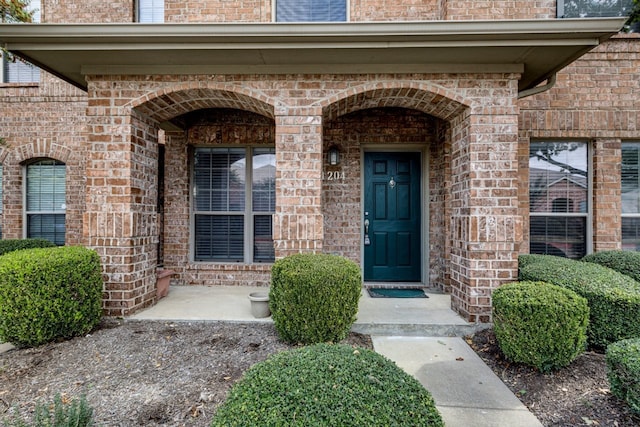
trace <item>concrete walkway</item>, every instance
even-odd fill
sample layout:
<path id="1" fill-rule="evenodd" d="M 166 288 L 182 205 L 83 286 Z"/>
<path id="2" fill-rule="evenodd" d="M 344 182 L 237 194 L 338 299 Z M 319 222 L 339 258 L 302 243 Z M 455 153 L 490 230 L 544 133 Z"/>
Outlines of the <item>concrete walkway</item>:
<path id="1" fill-rule="evenodd" d="M 450 296 L 439 293 L 428 293 L 429 298 L 411 299 L 372 298 L 363 289 L 357 320 L 351 330 L 372 335 L 373 346 L 377 352 L 394 361 L 397 365 L 416 378 L 431 392 L 447 427 L 530 427 L 538 427 L 542 425 L 465 342 L 462 337 L 476 330 L 476 326 L 466 322 L 450 309 Z M 246 322 L 271 322 L 271 318 L 257 319 L 252 317 L 248 293 L 267 289 L 246 287 L 171 287 L 169 295 L 154 306 L 129 318 L 137 320 L 197 321 L 220 320 Z"/>

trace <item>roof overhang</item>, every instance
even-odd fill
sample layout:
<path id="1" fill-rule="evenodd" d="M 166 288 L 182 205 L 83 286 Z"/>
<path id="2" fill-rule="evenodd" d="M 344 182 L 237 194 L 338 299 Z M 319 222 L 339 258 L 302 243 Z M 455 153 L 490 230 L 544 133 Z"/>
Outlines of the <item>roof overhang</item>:
<path id="1" fill-rule="evenodd" d="M 532 88 L 618 32 L 625 22 L 624 18 L 590 19 L 394 22 L 337 23 L 187 24 L 0 24 L 0 42 L 7 50 L 76 86 L 87 90 L 86 75 L 202 74 L 377 73 L 395 72 L 423 73 L 510 72 L 521 73 L 519 91 Z"/>

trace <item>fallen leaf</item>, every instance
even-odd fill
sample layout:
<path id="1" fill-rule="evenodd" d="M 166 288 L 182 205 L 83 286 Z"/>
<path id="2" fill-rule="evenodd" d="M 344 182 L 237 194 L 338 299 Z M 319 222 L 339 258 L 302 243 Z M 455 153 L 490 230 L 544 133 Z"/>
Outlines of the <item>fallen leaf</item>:
<path id="1" fill-rule="evenodd" d="M 464 358 L 462 357 L 458 357 L 457 356 L 456 361 L 464 361 Z"/>

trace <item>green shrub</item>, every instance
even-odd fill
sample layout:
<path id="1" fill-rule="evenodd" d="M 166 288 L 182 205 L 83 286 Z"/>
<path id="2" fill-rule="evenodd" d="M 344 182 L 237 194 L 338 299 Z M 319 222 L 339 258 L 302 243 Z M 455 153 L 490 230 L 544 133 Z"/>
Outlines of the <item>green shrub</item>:
<path id="1" fill-rule="evenodd" d="M 502 351 L 508 359 L 530 365 L 543 372 L 567 366 L 584 351 L 586 344 L 586 334 L 589 316 L 587 300 L 574 292 L 564 288 L 542 282 L 518 282 L 504 285 L 494 291 L 492 300 L 494 328 L 497 341 Z"/>
<path id="2" fill-rule="evenodd" d="M 607 375 L 612 393 L 619 398 L 625 400 L 630 407 L 636 414 L 640 415 L 640 339 L 637 338 L 620 341 L 609 345 L 606 352 Z"/>
<path id="3" fill-rule="evenodd" d="M 53 247 L 57 246 L 52 242 L 45 239 L 40 239 L 31 238 L 27 239 L 10 239 L 0 240 L 0 256 L 13 251 L 25 249 L 40 248 Z"/>
<path id="4" fill-rule="evenodd" d="M 588 255 L 583 258 L 582 261 L 594 263 L 610 268 L 618 272 L 629 276 L 635 280 L 640 282 L 640 252 L 630 251 L 612 250 L 610 251 L 603 251 Z"/>
<path id="5" fill-rule="evenodd" d="M 247 370 L 244 376 L 232 389 L 227 400 L 219 409 L 212 422 L 211 426 L 306 426 L 410 426 L 444 426 L 443 422 L 430 394 L 418 381 L 399 368 L 391 361 L 372 351 L 343 345 L 318 344 L 277 354 Z"/>
<path id="6" fill-rule="evenodd" d="M 91 331 L 100 322 L 103 284 L 99 258 L 96 252 L 80 247 L 56 247 L 15 251 L 0 257 L 0 341 L 10 342 L 19 347 L 31 347 L 55 340 L 83 335 Z"/>
<path id="7" fill-rule="evenodd" d="M 9 418 L 5 418 L 3 422 L 3 427 L 89 427 L 94 425 L 93 420 L 93 410 L 87 403 L 85 396 L 82 396 L 79 400 L 75 399 L 65 403 L 59 394 L 54 397 L 53 409 L 50 404 L 37 403 L 33 416 L 33 420 L 29 423 L 22 418 L 19 413 Z"/>
<path id="8" fill-rule="evenodd" d="M 538 263 L 542 262 L 542 263 L 555 260 L 559 258 L 555 256 L 550 255 L 530 254 L 523 254 L 518 256 L 518 268 L 520 269 L 534 263 Z"/>
<path id="9" fill-rule="evenodd" d="M 543 281 L 570 289 L 587 299 L 590 310 L 589 328 L 587 333 L 589 346 L 598 349 L 604 350 L 608 344 L 627 338 L 640 337 L 640 284 L 631 278 L 608 268 L 597 264 L 577 261 L 559 257 L 547 257 L 542 260 L 527 264 L 519 269 L 519 277 L 521 281 Z"/>
<path id="10" fill-rule="evenodd" d="M 324 254 L 297 254 L 276 261 L 273 266 L 269 302 L 272 318 L 280 338 L 287 342 L 304 343 L 337 342 L 345 338 L 356 318 L 361 290 L 361 275 L 359 266 L 353 262 L 339 256 Z"/>

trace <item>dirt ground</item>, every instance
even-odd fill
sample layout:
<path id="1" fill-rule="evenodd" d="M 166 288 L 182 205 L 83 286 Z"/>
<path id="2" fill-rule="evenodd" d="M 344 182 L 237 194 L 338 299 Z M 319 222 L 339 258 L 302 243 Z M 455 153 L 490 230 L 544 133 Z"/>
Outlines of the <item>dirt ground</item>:
<path id="1" fill-rule="evenodd" d="M 610 392 L 606 372 L 606 367 L 604 354 L 589 352 L 584 353 L 567 367 L 551 373 L 542 374 L 534 369 L 523 365 L 510 363 L 505 360 L 499 349 L 492 330 L 486 330 L 466 339 L 476 352 L 487 364 L 545 426 L 591 426 L 624 427 L 640 426 L 640 417 L 635 418 L 624 402 L 613 396 Z"/>
<path id="2" fill-rule="evenodd" d="M 0 420 L 17 408 L 24 414 L 32 411 L 37 401 L 51 401 L 57 392 L 65 398 L 74 398 L 84 394 L 93 408 L 97 424 L 107 426 L 207 426 L 232 385 L 248 367 L 274 353 L 293 347 L 279 341 L 272 324 L 252 324 L 221 322 L 209 323 L 182 323 L 119 321 L 107 321 L 89 336 L 30 349 L 16 349 L 0 354 Z M 610 395 L 606 378 L 603 354 L 586 353 L 568 368 L 552 374 L 540 374 L 531 369 L 506 362 L 499 353 L 493 333 L 489 330 L 468 338 L 470 345 L 546 426 L 639 426 L 640 419 L 634 419 L 624 403 Z M 371 349 L 371 339 L 366 335 L 352 334 L 344 342 Z"/>
<path id="3" fill-rule="evenodd" d="M 248 367 L 267 358 L 270 354 L 294 347 L 279 341 L 273 324 L 249 324 L 224 322 L 206 323 L 180 323 L 121 321 L 104 321 L 100 328 L 88 336 L 64 342 L 50 344 L 31 349 L 16 349 L 0 354 L 0 421 L 16 408 L 24 415 L 33 411 L 36 401 L 50 402 L 58 392 L 64 398 L 76 398 L 84 394 L 93 409 L 96 423 L 101 426 L 208 426 L 218 405 L 223 402 L 229 389 L 241 376 Z M 344 342 L 372 349 L 370 337 L 352 333 Z"/>

